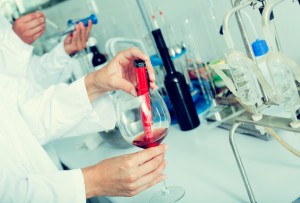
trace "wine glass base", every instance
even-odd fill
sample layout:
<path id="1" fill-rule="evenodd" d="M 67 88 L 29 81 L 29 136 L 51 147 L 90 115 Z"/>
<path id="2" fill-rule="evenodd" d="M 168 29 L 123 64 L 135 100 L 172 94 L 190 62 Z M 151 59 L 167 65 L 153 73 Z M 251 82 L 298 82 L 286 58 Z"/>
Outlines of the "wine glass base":
<path id="1" fill-rule="evenodd" d="M 168 186 L 166 189 L 162 189 L 154 193 L 151 197 L 149 203 L 171 203 L 176 202 L 180 200 L 184 197 L 185 193 L 185 191 L 183 188 L 176 186 Z"/>

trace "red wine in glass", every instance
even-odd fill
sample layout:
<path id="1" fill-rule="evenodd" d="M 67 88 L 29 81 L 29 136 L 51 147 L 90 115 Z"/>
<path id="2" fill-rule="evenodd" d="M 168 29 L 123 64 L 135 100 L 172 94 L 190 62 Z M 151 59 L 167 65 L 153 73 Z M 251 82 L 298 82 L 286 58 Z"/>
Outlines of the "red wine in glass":
<path id="1" fill-rule="evenodd" d="M 138 147 L 145 149 L 152 147 L 158 146 L 164 139 L 168 133 L 168 128 L 159 128 L 157 129 L 153 129 L 152 136 L 150 140 L 149 140 L 145 134 L 146 133 L 143 133 L 139 135 L 133 140 L 132 144 Z"/>
<path id="2" fill-rule="evenodd" d="M 118 125 L 122 135 L 127 142 L 131 144 L 140 148 L 144 149 L 157 146 L 161 143 L 169 132 L 170 122 L 170 115 L 168 109 L 159 93 L 155 90 L 137 97 L 135 97 L 123 92 L 119 92 L 118 99 L 116 103 L 117 111 Z M 149 203 L 165 203 L 176 202 L 184 196 L 185 192 L 183 188 L 176 186 L 166 186 L 165 181 L 162 189 L 154 193 L 150 198 Z M 151 99 L 150 106 L 148 109 L 149 105 L 145 105 L 145 101 L 149 98 Z M 151 117 L 150 122 L 146 122 L 148 117 L 147 116 L 151 109 Z M 151 125 L 144 125 L 149 123 Z"/>

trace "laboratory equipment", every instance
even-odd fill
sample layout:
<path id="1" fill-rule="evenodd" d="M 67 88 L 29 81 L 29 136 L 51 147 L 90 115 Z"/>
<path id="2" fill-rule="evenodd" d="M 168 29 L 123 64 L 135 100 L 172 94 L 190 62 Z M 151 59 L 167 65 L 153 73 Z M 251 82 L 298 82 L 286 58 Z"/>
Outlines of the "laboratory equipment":
<path id="1" fill-rule="evenodd" d="M 118 125 L 125 140 L 129 143 L 133 145 L 144 149 L 156 146 L 160 144 L 164 139 L 168 132 L 170 125 L 170 117 L 168 109 L 165 104 L 162 98 L 157 91 L 151 91 L 148 93 L 144 94 L 141 96 L 135 97 L 125 92 L 118 92 L 120 93 L 117 99 L 117 117 Z M 161 190 L 154 193 L 151 197 L 149 203 L 165 203 L 176 202 L 184 196 L 185 192 L 183 188 L 176 186 L 166 186 L 164 181 L 164 186 Z M 144 112 L 144 110 L 148 111 L 150 109 L 144 107 L 149 105 L 144 103 L 150 98 L 152 121 L 151 125 L 152 133 L 152 137 L 147 137 L 144 126 L 144 121 L 143 117 L 150 112 Z"/>
<path id="2" fill-rule="evenodd" d="M 291 125 L 291 118 L 284 118 L 264 115 L 261 120 L 253 120 L 251 114 L 245 112 L 240 116 L 235 119 L 235 122 L 232 127 L 229 134 L 229 138 L 230 144 L 232 149 L 239 169 L 246 189 L 251 203 L 256 203 L 256 201 L 249 181 L 244 167 L 239 153 L 234 139 L 234 135 L 238 127 L 242 124 L 249 124 L 264 127 L 267 133 L 274 137 L 280 144 L 286 148 L 291 152 L 299 157 L 300 155 L 298 151 L 293 148 L 278 136 L 272 128 L 282 129 L 287 131 L 296 132 L 300 133 L 299 128 L 294 128 Z M 295 63 L 293 63 L 286 57 L 279 57 L 276 55 L 274 55 L 274 58 L 270 58 L 270 60 L 273 64 L 269 63 L 268 65 L 277 66 L 283 68 L 284 75 L 288 75 L 290 72 L 286 73 L 287 68 L 286 62 L 288 62 L 289 66 L 295 67 Z M 267 5 L 264 10 L 262 19 L 265 24 L 263 25 L 267 25 L 269 20 L 270 14 L 274 6 L 280 2 L 275 0 Z M 265 36 L 273 36 L 269 29 L 266 29 L 267 26 L 264 27 Z M 280 76 L 281 80 L 283 84 L 287 84 L 282 80 L 289 80 L 292 78 L 284 78 L 284 76 Z M 276 42 L 272 41 L 271 43 L 268 42 L 269 48 L 273 46 Z M 239 11 L 244 6 L 240 5 L 234 8 Z M 256 1 L 248 1 L 249 6 L 252 3 L 256 3 Z M 273 98 L 273 94 L 269 94 L 272 98 Z M 271 55 L 268 53 L 268 57 Z M 287 87 L 291 87 L 288 84 Z M 264 37 L 267 39 L 268 40 L 268 37 Z M 294 79 L 291 80 L 294 82 Z"/>
<path id="3" fill-rule="evenodd" d="M 176 71 L 173 63 L 168 52 L 168 49 L 166 45 L 162 34 L 160 28 L 152 31 L 156 44 L 165 67 L 166 73 L 165 79 L 164 83 L 169 97 L 176 115 L 181 130 L 185 131 L 193 129 L 197 127 L 200 123 L 195 106 L 193 102 L 192 97 L 190 93 L 189 88 L 185 80 L 184 76 L 180 73 Z"/>
<path id="4" fill-rule="evenodd" d="M 186 19 L 184 24 L 185 32 L 187 47 L 187 62 L 191 61 L 190 62 L 190 66 L 187 63 L 188 67 L 189 67 L 193 68 L 195 72 L 197 79 L 201 89 L 201 91 L 207 104 L 211 103 L 213 96 L 211 88 L 206 85 L 204 80 L 201 76 L 199 72 L 197 63 L 196 62 L 197 60 L 201 62 L 200 54 L 199 54 L 197 49 L 196 46 L 195 40 L 192 34 L 192 31 L 189 20 L 187 19 Z"/>
<path id="5" fill-rule="evenodd" d="M 163 36 L 160 29 L 158 28 L 158 24 L 153 23 L 148 13 L 143 0 L 137 0 L 138 5 L 149 33 L 152 33 L 153 44 L 156 44 L 155 48 L 158 54 L 159 53 L 162 59 L 165 68 L 166 74 L 164 83 L 166 91 L 170 100 L 176 115 L 181 130 L 190 130 L 195 128 L 200 125 L 200 121 L 197 114 L 196 108 L 189 90 L 189 87 L 183 75 L 175 70 L 175 68 L 170 56 L 168 48 L 165 43 Z"/>
<path id="6" fill-rule="evenodd" d="M 178 38 L 176 34 L 174 26 L 167 21 L 165 16 L 165 12 L 160 9 L 159 10 L 159 14 L 161 21 L 162 26 L 160 26 L 160 28 L 166 40 L 165 40 L 167 47 L 168 47 L 171 58 L 182 55 L 183 52 L 185 52 L 185 48 L 184 44 L 181 44 L 177 42 Z M 187 83 L 190 87 L 190 91 L 195 91 L 193 87 L 192 83 L 189 77 L 187 68 L 185 63 L 179 58 L 178 60 L 173 60 L 174 65 L 184 76 Z"/>
<path id="7" fill-rule="evenodd" d="M 268 46 L 265 40 L 261 40 L 257 39 L 256 41 L 252 43 L 252 47 L 256 61 L 258 65 L 258 66 L 269 85 L 273 84 L 272 83 L 271 75 L 270 75 L 266 61 L 267 57 L 267 54 L 269 50 Z"/>
<path id="8" fill-rule="evenodd" d="M 68 28 L 61 33 L 60 32 L 60 36 L 63 36 L 75 31 L 75 26 L 81 22 L 82 22 L 85 27 L 89 26 L 88 25 L 88 22 L 91 21 L 93 25 L 98 23 L 98 19 L 96 15 L 94 14 L 89 15 L 91 16 L 78 20 L 68 20 L 67 24 Z"/>
<path id="9" fill-rule="evenodd" d="M 96 45 L 97 44 L 97 40 L 93 37 L 90 37 L 87 44 L 88 44 L 89 48 L 89 51 L 91 54 L 92 55 L 91 60 L 93 67 L 95 67 L 95 68 L 101 65 L 106 63 L 107 61 L 107 60 L 104 54 L 101 53 L 98 49 Z"/>
<path id="10" fill-rule="evenodd" d="M 86 28 L 88 25 L 89 20 L 93 23 L 91 24 L 96 24 L 98 23 L 98 19 L 96 15 L 94 14 L 89 15 L 91 16 L 81 19 L 77 20 L 73 20 L 69 19 L 67 23 L 67 28 L 63 31 L 60 33 L 52 35 L 49 37 L 47 38 L 57 37 L 61 37 L 75 31 L 76 25 L 80 23 L 81 21 Z"/>
<path id="11" fill-rule="evenodd" d="M 270 15 L 274 7 L 285 0 L 275 0 L 267 5 L 264 10 L 262 15 L 263 33 L 266 39 L 269 46 L 270 50 L 267 56 L 267 63 L 272 82 L 272 86 L 275 94 L 271 98 L 274 102 L 278 104 L 291 113 L 291 117 L 294 121 L 290 123 L 292 127 L 296 128 L 300 127 L 300 122 L 297 120 L 296 111 L 299 107 L 299 96 L 297 88 L 295 82 L 293 71 L 293 67 L 295 63 L 290 60 L 287 56 L 280 52 L 275 51 L 274 48 L 276 45 L 274 41 L 275 36 L 271 28 L 270 19 Z"/>
<path id="12" fill-rule="evenodd" d="M 223 20 L 223 27 L 224 37 L 228 47 L 231 52 L 227 58 L 228 65 L 230 66 L 231 73 L 235 88 L 237 91 L 233 91 L 240 100 L 242 104 L 246 105 L 250 105 L 254 114 L 253 114 L 252 118 L 255 120 L 259 120 L 263 117 L 258 111 L 255 105 L 261 100 L 262 96 L 260 91 L 258 82 L 253 72 L 256 66 L 252 60 L 247 57 L 244 53 L 236 51 L 235 50 L 232 37 L 229 30 L 229 20 L 232 15 L 239 10 L 252 4 L 256 1 L 248 1 L 235 7 L 226 14 Z M 229 78 L 226 80 L 230 80 Z"/>
<path id="13" fill-rule="evenodd" d="M 246 51 L 248 57 L 251 59 L 258 65 L 254 54 L 252 48 L 248 35 L 247 36 L 245 25 L 242 18 L 241 14 L 243 14 L 248 20 L 251 26 L 251 27 L 256 39 L 259 39 L 258 36 L 256 29 L 249 15 L 241 10 L 239 10 L 235 12 L 235 14 L 238 25 L 242 38 Z M 263 101 L 265 102 L 269 102 L 269 97 L 271 89 L 270 85 L 268 83 L 263 76 L 263 75 L 260 70 L 256 67 L 254 67 L 254 71 L 257 78 L 259 82 L 259 87 L 263 97 Z M 231 3 L 233 7 L 237 7 L 241 4 L 241 0 L 231 0 Z M 255 1 L 252 5 L 252 6 L 256 5 L 257 1 Z"/>
<path id="14" fill-rule="evenodd" d="M 152 120 L 152 116 L 150 103 L 149 86 L 149 80 L 145 62 L 141 60 L 134 60 L 134 65 L 137 77 L 137 83 L 136 87 L 138 95 L 139 96 L 145 95 L 144 98 L 146 100 L 144 100 L 140 110 L 141 111 L 143 127 L 144 128 L 145 138 L 148 141 L 153 139 L 153 136 L 151 126 L 153 121 Z"/>

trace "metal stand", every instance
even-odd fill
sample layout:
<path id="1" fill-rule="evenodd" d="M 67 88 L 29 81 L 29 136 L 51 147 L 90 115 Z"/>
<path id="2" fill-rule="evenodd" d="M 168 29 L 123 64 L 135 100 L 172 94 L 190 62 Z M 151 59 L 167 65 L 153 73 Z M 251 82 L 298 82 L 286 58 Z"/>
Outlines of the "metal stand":
<path id="1" fill-rule="evenodd" d="M 230 144 L 232 149 L 239 169 L 246 189 L 251 203 L 257 203 L 256 201 L 253 193 L 244 167 L 235 142 L 234 137 L 235 132 L 240 125 L 246 123 L 265 127 L 274 128 L 280 129 L 288 131 L 300 133 L 300 129 L 299 128 L 295 129 L 290 127 L 290 122 L 291 124 L 292 119 L 288 118 L 283 118 L 265 115 L 263 117 L 260 121 L 256 122 L 252 120 L 250 112 L 246 112 L 237 118 L 231 129 L 229 134 L 229 138 Z"/>

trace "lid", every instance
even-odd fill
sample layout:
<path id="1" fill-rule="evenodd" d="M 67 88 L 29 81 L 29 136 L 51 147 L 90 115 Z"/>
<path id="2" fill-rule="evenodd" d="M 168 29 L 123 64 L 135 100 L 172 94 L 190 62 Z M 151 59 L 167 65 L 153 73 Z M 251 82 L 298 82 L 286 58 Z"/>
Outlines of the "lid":
<path id="1" fill-rule="evenodd" d="M 146 67 L 146 65 L 145 61 L 138 59 L 136 60 L 134 60 L 134 67 L 138 68 L 141 67 Z"/>
<path id="2" fill-rule="evenodd" d="M 261 40 L 257 39 L 256 41 L 252 43 L 252 48 L 255 56 L 258 57 L 266 54 L 267 52 L 268 54 L 269 49 L 265 40 Z"/>
<path id="3" fill-rule="evenodd" d="M 93 47 L 91 46 L 96 46 L 97 42 L 97 39 L 94 37 L 89 37 L 88 41 L 87 42 L 88 46 Z"/>

